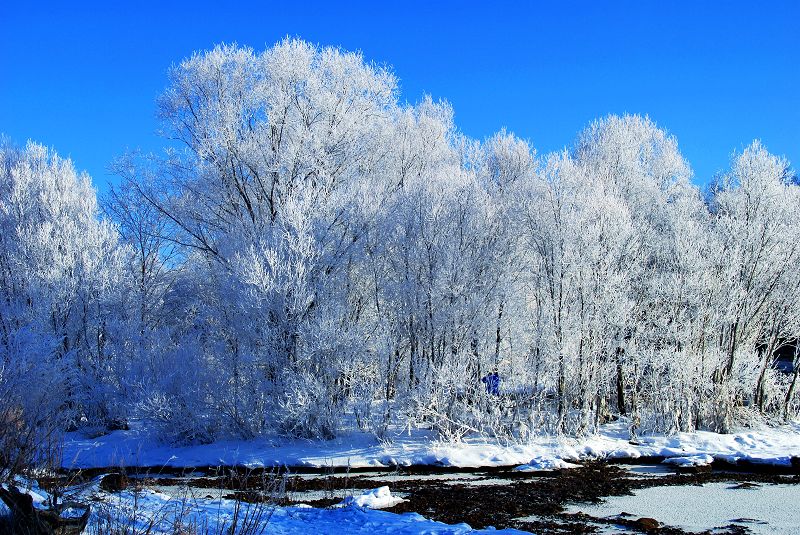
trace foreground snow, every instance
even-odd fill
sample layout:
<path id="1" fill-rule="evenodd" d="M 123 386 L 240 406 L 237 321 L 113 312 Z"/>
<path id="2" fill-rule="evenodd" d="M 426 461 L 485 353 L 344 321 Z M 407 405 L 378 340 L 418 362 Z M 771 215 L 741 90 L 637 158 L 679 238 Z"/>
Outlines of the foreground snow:
<path id="1" fill-rule="evenodd" d="M 354 498 L 339 508 L 321 509 L 306 506 L 276 507 L 264 511 L 261 519 L 268 527 L 265 533 L 290 535 L 323 534 L 372 534 L 377 533 L 406 534 L 457 535 L 487 533 L 509 535 L 526 533 L 514 529 L 496 530 L 491 528 L 484 530 L 474 530 L 467 524 L 450 525 L 430 520 L 416 513 L 396 514 L 371 508 L 369 504 L 385 506 L 392 496 L 375 496 L 381 492 L 374 490 Z M 230 526 L 234 513 L 235 503 L 230 500 L 200 500 L 194 502 L 184 520 L 185 524 L 210 525 L 212 533 L 216 532 L 215 527 Z M 170 497 L 156 492 L 146 491 L 144 496 L 138 495 L 138 502 L 144 511 L 155 512 L 162 511 L 170 503 Z M 122 497 L 115 499 L 133 503 L 133 496 L 124 492 Z M 169 522 L 166 522 L 164 533 L 171 533 Z"/>
<path id="2" fill-rule="evenodd" d="M 598 435 L 578 439 L 541 437 L 527 444 L 501 445 L 484 438 L 472 438 L 456 444 L 437 442 L 432 434 L 422 431 L 394 436 L 392 441 L 378 442 L 369 434 L 355 434 L 329 441 L 307 441 L 276 438 L 247 441 L 227 441 L 204 445 L 176 447 L 159 445 L 154 436 L 141 426 L 134 425 L 130 431 L 117 431 L 98 438 L 88 438 L 78 433 L 69 434 L 64 446 L 63 465 L 67 468 L 111 467 L 115 466 L 186 467 L 236 465 L 252 467 L 275 466 L 315 467 L 348 466 L 353 468 L 419 465 L 466 467 L 526 465 L 525 469 L 549 469 L 567 466 L 566 462 L 597 458 L 639 458 L 645 456 L 688 458 L 690 464 L 708 456 L 730 462 L 744 461 L 785 466 L 790 466 L 792 457 L 800 455 L 800 424 L 796 423 L 775 427 L 762 427 L 725 435 L 702 431 L 665 436 L 650 436 L 629 442 L 626 422 L 622 421 L 604 426 Z"/>
<path id="3" fill-rule="evenodd" d="M 302 505 L 286 507 L 240 503 L 224 498 L 205 498 L 187 495 L 176 497 L 151 489 L 136 491 L 128 490 L 113 494 L 101 491 L 97 477 L 93 484 L 72 495 L 73 498 L 93 505 L 87 533 L 110 531 L 161 534 L 173 534 L 177 525 L 194 527 L 200 533 L 220 533 L 232 527 L 236 518 L 248 517 L 259 526 L 253 533 L 263 533 L 289 535 L 324 534 L 367 534 L 382 533 L 404 535 L 449 535 L 486 534 L 514 535 L 528 533 L 512 529 L 497 530 L 490 528 L 475 530 L 465 523 L 450 525 L 427 519 L 417 513 L 395 514 L 378 510 L 383 507 L 389 507 L 403 500 L 392 495 L 388 486 L 366 491 L 362 495 L 349 497 L 335 508 L 320 509 Z M 19 481 L 18 488 L 32 496 L 37 507 L 44 507 L 49 494 L 33 482 Z"/>
<path id="4" fill-rule="evenodd" d="M 429 520 L 415 513 L 399 515 L 387 512 L 353 507 L 338 509 L 290 508 L 278 508 L 270 520 L 268 534 L 306 534 L 310 533 L 327 534 L 368 534 L 381 533 L 404 534 L 429 534 L 454 535 L 487 533 L 509 535 L 527 533 L 512 529 L 496 530 L 492 529 L 474 530 L 467 524 L 449 525 Z"/>

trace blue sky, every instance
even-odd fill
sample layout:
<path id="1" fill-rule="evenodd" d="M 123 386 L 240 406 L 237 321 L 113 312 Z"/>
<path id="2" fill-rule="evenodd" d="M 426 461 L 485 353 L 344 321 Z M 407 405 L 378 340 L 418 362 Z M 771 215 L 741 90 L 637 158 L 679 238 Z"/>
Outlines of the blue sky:
<path id="1" fill-rule="evenodd" d="M 800 162 L 800 1 L 766 2 L 667 2 L 598 0 L 593 2 L 510 3 L 496 2 L 366 2 L 362 3 L 306 2 L 116 2 L 88 3 L 6 2 L 0 9 L 0 130 L 19 143 L 32 138 L 72 157 L 78 167 L 89 172 L 102 193 L 110 179 L 107 163 L 130 147 L 157 151 L 164 143 L 157 135 L 154 100 L 165 87 L 167 68 L 196 50 L 207 49 L 220 42 L 236 42 L 261 49 L 289 36 L 363 52 L 368 60 L 392 65 L 401 82 L 401 98 L 414 103 L 425 93 L 451 101 L 459 128 L 470 136 L 483 138 L 504 127 L 531 141 L 541 153 L 569 146 L 577 132 L 595 117 L 624 112 L 647 114 L 676 136 L 701 185 L 727 166 L 731 152 L 759 137 L 772 152 Z"/>

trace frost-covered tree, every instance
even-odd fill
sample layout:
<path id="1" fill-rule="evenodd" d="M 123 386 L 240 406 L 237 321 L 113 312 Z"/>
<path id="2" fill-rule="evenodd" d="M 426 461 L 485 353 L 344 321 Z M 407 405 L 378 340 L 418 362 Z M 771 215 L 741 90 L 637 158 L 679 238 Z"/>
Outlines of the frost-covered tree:
<path id="1" fill-rule="evenodd" d="M 0 395 L 6 415 L 35 410 L 64 416 L 67 423 L 117 427 L 133 417 L 159 429 L 164 440 L 192 442 L 270 434 L 328 438 L 354 427 L 383 437 L 391 427 L 426 427 L 451 440 L 473 433 L 524 440 L 536 433 L 587 434 L 613 418 L 627 418 L 631 433 L 729 429 L 736 422 L 798 415 L 797 378 L 774 370 L 774 352 L 800 338 L 798 243 L 799 186 L 787 162 L 755 143 L 740 153 L 703 198 L 675 139 L 646 116 L 609 116 L 587 125 L 570 148 L 544 155 L 506 130 L 479 142 L 459 133 L 450 104 L 426 97 L 416 104 L 400 104 L 396 80 L 388 69 L 364 61 L 361 55 L 287 39 L 261 52 L 229 44 L 195 54 L 173 67 L 157 109 L 170 145 L 162 156 L 128 155 L 113 164 L 122 179 L 102 205 L 115 225 L 102 220 L 87 176 L 77 174 L 70 162 L 33 143 L 23 150 L 2 146 L 0 193 Z"/>
<path id="2" fill-rule="evenodd" d="M 159 110 L 171 135 L 185 144 L 185 150 L 173 153 L 164 166 L 172 181 L 138 188 L 142 196 L 172 224 L 172 240 L 182 249 L 201 285 L 212 286 L 201 299 L 204 325 L 195 325 L 205 352 L 211 353 L 234 397 L 210 387 L 206 400 L 246 434 L 259 432 L 276 419 L 283 430 L 296 434 L 333 435 L 349 385 L 354 382 L 352 365 L 367 353 L 357 317 L 362 306 L 358 279 L 363 238 L 372 213 L 363 207 L 391 185 L 383 177 L 384 166 L 393 149 L 387 137 L 397 108 L 395 78 L 385 70 L 365 63 L 359 55 L 289 39 L 261 53 L 234 46 L 221 46 L 188 59 L 172 70 L 170 87 L 160 101 Z"/>
<path id="3" fill-rule="evenodd" d="M 70 424 L 117 425 L 124 423 L 126 411 L 119 389 L 119 371 L 125 367 L 125 356 L 121 353 L 118 324 L 119 300 L 126 283 L 122 267 L 124 253 L 117 244 L 117 232 L 113 225 L 99 220 L 95 193 L 88 176 L 77 174 L 70 160 L 61 158 L 41 145 L 30 143 L 22 150 L 6 144 L 0 151 L 0 347 L 1 379 L 4 403 L 24 413 L 58 418 Z"/>
<path id="4" fill-rule="evenodd" d="M 717 387 L 724 392 L 718 413 L 719 427 L 725 429 L 730 427 L 734 409 L 752 398 L 761 412 L 768 406 L 769 370 L 773 354 L 779 345 L 796 340 L 798 335 L 797 298 L 798 228 L 794 219 L 800 206 L 797 186 L 791 182 L 788 163 L 783 159 L 769 154 L 759 142 L 755 142 L 739 154 L 734 156 L 730 172 L 724 175 L 714 189 L 711 204 L 715 237 L 718 241 L 716 272 L 721 281 L 714 306 L 719 315 L 717 329 L 721 361 L 715 375 Z"/>

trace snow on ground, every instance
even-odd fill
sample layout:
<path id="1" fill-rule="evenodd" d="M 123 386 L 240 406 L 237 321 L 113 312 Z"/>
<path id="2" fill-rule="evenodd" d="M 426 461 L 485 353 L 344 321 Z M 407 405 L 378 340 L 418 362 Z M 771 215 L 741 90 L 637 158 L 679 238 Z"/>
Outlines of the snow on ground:
<path id="1" fill-rule="evenodd" d="M 309 533 L 324 534 L 372 534 L 376 533 L 399 534 L 452 535 L 488 533 L 502 535 L 526 534 L 512 529 L 496 530 L 492 529 L 474 530 L 466 524 L 449 525 L 429 520 L 415 513 L 410 513 L 399 515 L 377 510 L 364 509 L 356 507 L 348 507 L 339 509 L 289 508 L 276 510 L 269 525 L 268 534 L 305 534 Z"/>
<path id="2" fill-rule="evenodd" d="M 290 507 L 281 507 L 264 504 L 238 503 L 240 520 L 246 516 L 267 527 L 264 533 L 285 535 L 328 534 L 367 534 L 382 533 L 404 535 L 457 535 L 476 534 L 523 535 L 528 533 L 512 529 L 496 530 L 492 528 L 474 530 L 466 523 L 450 525 L 427 519 L 416 513 L 394 514 L 377 509 L 394 505 L 404 500 L 393 495 L 387 486 L 366 491 L 357 497 L 350 496 L 339 506 L 328 509 L 313 508 L 303 504 Z M 175 525 L 194 526 L 200 532 L 219 533 L 230 527 L 237 514 L 235 501 L 223 498 L 203 498 L 186 492 L 182 495 L 172 495 L 154 489 L 128 490 L 117 493 L 104 492 L 99 487 L 100 476 L 90 484 L 70 492 L 70 498 L 93 505 L 87 533 L 111 531 L 116 532 L 146 532 L 155 535 L 175 533 Z M 37 506 L 44 507 L 49 494 L 37 486 L 35 481 L 19 480 L 16 487 L 32 496 Z M 66 510 L 61 516 L 68 516 L 71 510 Z M 75 510 L 76 515 L 83 514 L 84 510 Z"/>
<path id="3" fill-rule="evenodd" d="M 709 432 L 681 433 L 671 436 L 647 436 L 629 442 L 627 422 L 621 421 L 604 426 L 598 435 L 575 439 L 540 437 L 527 444 L 499 444 L 485 438 L 471 438 L 455 444 L 438 442 L 430 432 L 421 431 L 393 436 L 391 441 L 378 441 L 368 434 L 356 433 L 329 441 L 308 441 L 279 438 L 262 438 L 249 441 L 224 441 L 211 444 L 176 447 L 159 445 L 155 437 L 142 426 L 134 424 L 130 431 L 118 431 L 96 438 L 88 438 L 78 433 L 69 434 L 64 445 L 63 465 L 68 468 L 139 466 L 190 467 L 216 465 L 237 465 L 255 467 L 283 465 L 314 467 L 349 466 L 354 468 L 419 465 L 435 465 L 459 467 L 526 465 L 533 469 L 545 466 L 560 467 L 565 462 L 594 458 L 638 458 L 644 456 L 695 458 L 704 455 L 731 462 L 742 461 L 790 466 L 792 457 L 800 454 L 800 422 L 772 428 L 762 427 L 725 435 Z"/>
<path id="4" fill-rule="evenodd" d="M 553 470 L 558 469 L 573 468 L 579 466 L 573 463 L 570 463 L 560 458 L 545 456 L 537 456 L 528 462 L 515 468 L 516 471 L 532 472 L 537 471 Z"/>
<path id="5" fill-rule="evenodd" d="M 142 425 L 134 425 L 130 431 L 119 431 L 93 439 L 74 432 L 67 437 L 63 458 L 65 467 L 161 466 L 178 468 L 214 465 L 269 466 L 280 465 L 315 467 L 348 466 L 356 468 L 419 464 L 465 467 L 522 465 L 519 469 L 538 470 L 570 467 L 570 461 L 594 458 L 637 458 L 645 456 L 665 456 L 678 466 L 698 466 L 716 459 L 785 465 L 790 465 L 792 457 L 800 454 L 800 424 L 742 430 L 728 435 L 707 432 L 683 433 L 670 436 L 648 436 L 629 441 L 627 422 L 622 421 L 604 426 L 598 435 L 577 439 L 541 437 L 526 444 L 498 444 L 487 439 L 473 438 L 454 444 L 437 442 L 431 433 L 422 431 L 395 435 L 391 441 L 378 441 L 368 434 L 353 434 L 329 441 L 308 441 L 273 438 L 179 447 L 160 445 Z M 634 497 L 612 498 L 588 514 L 607 516 L 628 512 L 637 516 L 651 516 L 667 524 L 700 529 L 729 524 L 733 520 L 745 517 L 758 519 L 747 524 L 750 528 L 767 532 L 793 532 L 786 527 L 800 525 L 800 512 L 786 513 L 788 504 L 800 500 L 800 486 L 764 486 L 756 489 L 760 494 L 748 494 L 750 489 L 731 489 L 729 484 L 643 489 Z M 385 486 L 348 499 L 339 508 L 319 509 L 301 506 L 270 509 L 270 533 L 407 533 L 456 534 L 477 533 L 465 524 L 447 525 L 429 520 L 417 514 L 398 515 L 377 509 L 401 499 Z M 225 522 L 230 517 L 234 501 L 204 498 L 194 502 L 190 515 L 203 521 Z M 180 500 L 163 493 L 147 489 L 145 502 L 138 498 L 140 506 L 149 511 L 161 511 L 169 504 Z M 122 509 L 135 501 L 130 493 L 123 493 L 112 499 L 121 500 Z M 714 511 L 704 509 L 701 504 L 716 504 Z M 512 529 L 496 533 L 519 533 Z"/>
<path id="6" fill-rule="evenodd" d="M 16 476 L 14 488 L 15 487 L 21 492 L 31 496 L 32 504 L 36 507 L 41 506 L 45 503 L 49 496 L 45 491 L 41 489 L 34 483 L 30 483 L 26 480 Z M 9 484 L 3 482 L 2 488 L 7 489 L 9 488 Z"/>
<path id="7" fill-rule="evenodd" d="M 707 466 L 711 464 L 714 460 L 713 456 L 706 454 L 701 454 L 695 455 L 673 457 L 667 458 L 662 462 L 683 468 Z"/>
<path id="8" fill-rule="evenodd" d="M 498 530 L 491 528 L 476 531 L 466 524 L 449 525 L 427 519 L 416 513 L 398 514 L 377 510 L 373 506 L 386 506 L 393 498 L 387 487 L 370 491 L 336 508 L 320 509 L 302 505 L 286 507 L 240 504 L 240 507 L 251 508 L 239 511 L 239 519 L 246 515 L 267 526 L 264 533 L 285 535 L 328 534 L 368 534 L 381 533 L 402 535 L 407 534 L 454 535 L 483 534 L 521 535 L 527 533 L 512 529 Z M 221 532 L 220 527 L 230 528 L 235 514 L 235 502 L 227 499 L 193 499 L 189 502 L 152 490 L 146 489 L 135 493 L 128 491 L 113 495 L 98 493 L 105 506 L 95 503 L 93 516 L 90 521 L 89 532 L 95 527 L 109 527 L 134 526 L 154 534 L 173 533 L 177 518 L 181 526 L 197 526 L 202 534 L 207 527 L 210 533 Z M 105 515 L 103 511 L 113 511 L 110 525 Z M 153 529 L 148 529 L 154 518 L 156 523 Z"/>
<path id="9" fill-rule="evenodd" d="M 402 498 L 398 497 L 392 495 L 388 486 L 381 486 L 381 487 L 367 491 L 358 496 L 349 496 L 338 506 L 346 506 L 353 505 L 364 508 L 378 509 L 391 507 L 401 502 L 406 501 Z"/>
<path id="10" fill-rule="evenodd" d="M 632 518 L 645 517 L 656 518 L 660 523 L 693 531 L 702 531 L 733 524 L 746 527 L 756 534 L 797 533 L 800 525 L 800 509 L 796 506 L 800 498 L 800 488 L 796 485 L 766 485 L 751 487 L 743 487 L 730 483 L 713 483 L 701 486 L 655 487 L 638 490 L 634 495 L 610 497 L 596 505 L 581 504 L 568 507 L 568 512 L 581 512 L 597 517 L 611 517 L 626 513 Z"/>

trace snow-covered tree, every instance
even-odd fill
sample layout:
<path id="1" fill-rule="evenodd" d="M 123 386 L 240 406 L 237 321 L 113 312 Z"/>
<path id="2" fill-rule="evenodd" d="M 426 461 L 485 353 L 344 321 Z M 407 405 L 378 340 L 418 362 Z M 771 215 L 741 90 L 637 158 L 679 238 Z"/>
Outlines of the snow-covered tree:
<path id="1" fill-rule="evenodd" d="M 724 175 L 714 189 L 711 204 L 715 237 L 718 241 L 716 272 L 721 281 L 714 304 L 718 317 L 717 334 L 722 358 L 715 377 L 719 389 L 726 393 L 718 415 L 720 428 L 728 428 L 734 415 L 731 411 L 751 398 L 762 412 L 768 405 L 769 370 L 773 354 L 779 345 L 798 338 L 797 302 L 798 228 L 794 219 L 800 206 L 797 186 L 791 182 L 788 163 L 783 159 L 772 155 L 758 142 L 754 142 L 740 154 L 734 156 L 730 172 Z"/>
<path id="2" fill-rule="evenodd" d="M 798 239 L 799 186 L 787 163 L 756 142 L 734 158 L 730 170 L 702 197 L 675 139 L 646 116 L 609 116 L 587 125 L 571 147 L 545 156 L 506 130 L 479 142 L 459 133 L 451 105 L 426 97 L 416 104 L 401 104 L 393 73 L 353 53 L 288 39 L 262 51 L 227 44 L 195 54 L 173 67 L 157 109 L 170 144 L 162 156 L 127 155 L 113 164 L 121 180 L 102 205 L 113 224 L 102 219 L 88 177 L 76 173 L 71 162 L 34 143 L 21 150 L 3 144 L 0 155 L 0 417 L 52 413 L 69 425 L 121 426 L 134 417 L 158 428 L 165 440 L 192 442 L 270 434 L 328 438 L 355 426 L 383 437 L 390 426 L 427 427 L 452 440 L 474 433 L 524 440 L 536 433 L 587 434 L 615 417 L 627 418 L 631 433 L 729 429 L 738 419 L 797 416 L 796 378 L 773 369 L 774 351 L 800 339 Z"/>
<path id="3" fill-rule="evenodd" d="M 88 176 L 77 174 L 71 161 L 60 157 L 41 145 L 30 143 L 22 150 L 6 144 L 0 151 L 0 356 L 5 403 L 11 403 L 27 414 L 46 414 L 65 420 L 70 424 L 117 425 L 124 423 L 126 411 L 119 390 L 119 370 L 126 368 L 125 356 L 119 352 L 121 339 L 116 338 L 120 296 L 126 283 L 122 266 L 124 252 L 117 244 L 117 232 L 112 224 L 99 220 L 95 193 Z"/>

